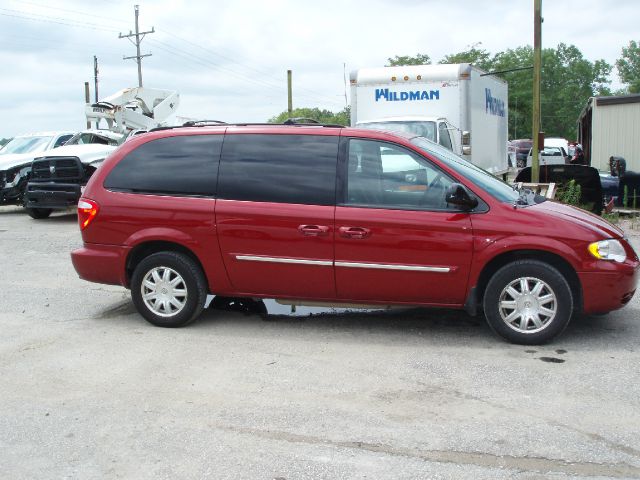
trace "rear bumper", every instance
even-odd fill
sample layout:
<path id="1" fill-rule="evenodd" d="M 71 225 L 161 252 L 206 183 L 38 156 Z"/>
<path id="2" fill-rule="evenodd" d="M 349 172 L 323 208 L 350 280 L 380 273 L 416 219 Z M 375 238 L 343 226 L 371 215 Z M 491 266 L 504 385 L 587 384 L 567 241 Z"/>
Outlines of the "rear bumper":
<path id="1" fill-rule="evenodd" d="M 77 204 L 78 200 L 81 195 L 81 184 L 69 184 L 49 182 L 45 183 L 33 182 L 28 182 L 24 199 L 25 206 L 28 208 L 41 208 L 64 209 Z"/>
<path id="2" fill-rule="evenodd" d="M 120 285 L 128 287 L 128 282 L 126 272 L 126 261 L 130 248 L 126 247 L 110 245 L 86 244 L 81 248 L 71 252 L 71 257 L 73 265 L 80 278 L 92 282 L 105 284 Z"/>
<path id="3" fill-rule="evenodd" d="M 611 264 L 615 269 L 615 271 L 600 272 L 578 272 L 583 291 L 583 312 L 588 314 L 597 313 L 606 313 L 623 307 L 629 302 L 635 293 L 637 286 L 639 276 L 640 266 L 639 262 L 627 262 L 620 264 Z"/>

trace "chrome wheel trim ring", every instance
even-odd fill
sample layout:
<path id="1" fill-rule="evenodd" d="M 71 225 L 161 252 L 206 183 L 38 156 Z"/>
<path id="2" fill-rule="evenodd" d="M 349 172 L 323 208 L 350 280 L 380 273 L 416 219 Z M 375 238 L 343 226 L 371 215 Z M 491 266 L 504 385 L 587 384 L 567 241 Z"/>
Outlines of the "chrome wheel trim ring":
<path id="1" fill-rule="evenodd" d="M 498 306 L 500 317 L 507 326 L 519 333 L 528 334 L 538 333 L 548 327 L 553 321 L 558 311 L 558 304 L 556 294 L 546 282 L 534 277 L 520 277 L 510 282 L 501 292 L 499 297 Z"/>
<path id="2" fill-rule="evenodd" d="M 151 269 L 144 276 L 141 283 L 141 291 L 142 299 L 146 307 L 156 315 L 165 318 L 173 317 L 178 314 L 185 308 L 188 296 L 186 282 L 178 272 L 171 268 L 163 266 L 159 266 Z"/>

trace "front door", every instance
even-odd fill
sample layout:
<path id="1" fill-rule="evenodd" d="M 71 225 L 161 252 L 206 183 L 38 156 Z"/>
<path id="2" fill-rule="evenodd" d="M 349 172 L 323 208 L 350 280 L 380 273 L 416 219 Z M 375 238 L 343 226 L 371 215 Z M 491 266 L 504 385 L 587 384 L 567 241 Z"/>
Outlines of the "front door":
<path id="1" fill-rule="evenodd" d="M 335 271 L 337 292 L 340 299 L 363 302 L 376 301 L 395 303 L 424 303 L 442 305 L 460 305 L 464 303 L 472 252 L 472 228 L 469 214 L 449 207 L 445 201 L 445 190 L 454 180 L 432 163 L 403 147 L 390 143 L 359 139 L 350 139 L 346 173 L 347 179 L 343 200 L 336 209 Z"/>

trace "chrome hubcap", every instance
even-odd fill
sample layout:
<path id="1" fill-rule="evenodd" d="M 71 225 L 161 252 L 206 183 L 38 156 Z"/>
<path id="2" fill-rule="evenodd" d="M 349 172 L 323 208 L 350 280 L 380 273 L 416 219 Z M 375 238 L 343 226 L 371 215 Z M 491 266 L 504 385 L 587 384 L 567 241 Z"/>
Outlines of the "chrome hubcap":
<path id="1" fill-rule="evenodd" d="M 527 334 L 539 332 L 548 326 L 556 316 L 558 306 L 556 296 L 550 286 L 542 280 L 531 277 L 522 277 L 513 281 L 502 290 L 499 299 L 499 312 L 502 319 L 509 327 L 518 332 Z"/>
<path id="2" fill-rule="evenodd" d="M 143 300 L 146 306 L 155 314 L 162 317 L 170 317 L 178 314 L 185 307 L 187 299 L 187 288 L 184 279 L 173 269 L 166 267 L 154 267 L 144 276 L 141 287 L 141 292 Z"/>

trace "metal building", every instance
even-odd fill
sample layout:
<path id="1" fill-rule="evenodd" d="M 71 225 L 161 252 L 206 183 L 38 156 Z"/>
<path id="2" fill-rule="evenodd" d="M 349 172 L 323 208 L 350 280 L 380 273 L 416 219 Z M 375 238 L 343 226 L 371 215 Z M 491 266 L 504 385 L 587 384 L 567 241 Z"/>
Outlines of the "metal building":
<path id="1" fill-rule="evenodd" d="M 626 159 L 627 170 L 640 172 L 640 94 L 630 94 L 632 95 L 597 97 L 590 98 L 578 119 L 578 140 L 583 146 L 586 158 L 590 165 L 602 171 L 609 171 L 609 157 L 614 156 L 622 157 Z"/>

